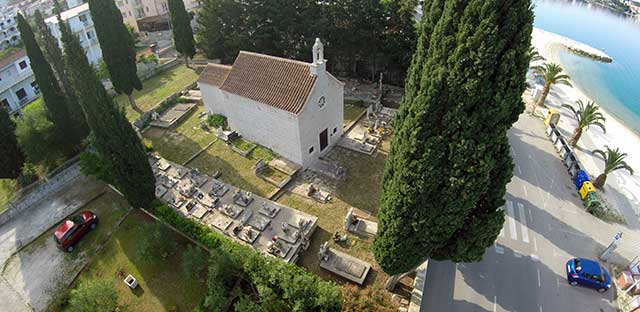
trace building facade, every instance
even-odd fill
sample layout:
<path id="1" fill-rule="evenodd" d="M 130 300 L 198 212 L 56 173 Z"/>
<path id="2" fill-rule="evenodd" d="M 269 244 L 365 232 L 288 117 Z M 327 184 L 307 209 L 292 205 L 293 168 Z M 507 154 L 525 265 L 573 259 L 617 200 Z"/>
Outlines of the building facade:
<path id="1" fill-rule="evenodd" d="M 17 22 L 15 18 L 17 11 L 12 8 L 2 8 L 0 11 L 0 50 L 6 49 L 17 45 L 20 41 L 20 33 L 17 27 Z"/>
<path id="2" fill-rule="evenodd" d="M 25 50 L 13 48 L 9 51 L 6 56 L 0 59 L 0 106 L 8 110 L 10 114 L 14 114 L 19 113 L 24 106 L 36 99 L 40 96 L 40 91 L 37 84 L 27 56 Z"/>
<path id="3" fill-rule="evenodd" d="M 95 64 L 99 63 L 102 59 L 102 53 L 91 16 L 88 4 L 86 3 L 65 11 L 61 13 L 61 18 L 69 24 L 72 32 L 77 35 L 90 63 Z M 62 48 L 61 35 L 56 15 L 46 19 L 45 22 L 49 27 L 53 36 L 58 40 L 59 44 Z"/>
<path id="4" fill-rule="evenodd" d="M 232 66 L 209 64 L 198 80 L 205 106 L 210 114 L 220 114 L 226 117 L 230 128 L 249 140 L 269 148 L 278 154 L 306 168 L 310 166 L 320 157 L 326 154 L 340 139 L 343 133 L 343 102 L 344 84 L 327 72 L 322 43 L 317 39 L 313 51 L 314 63 L 308 63 L 254 53 L 241 51 Z"/>
<path id="5" fill-rule="evenodd" d="M 144 24 L 149 23 L 168 23 L 169 19 L 169 9 L 167 0 L 116 0 L 116 5 L 120 11 L 125 22 L 133 27 L 138 32 L 145 29 Z M 187 10 L 191 11 L 199 7 L 200 3 L 199 0 L 183 0 Z"/>

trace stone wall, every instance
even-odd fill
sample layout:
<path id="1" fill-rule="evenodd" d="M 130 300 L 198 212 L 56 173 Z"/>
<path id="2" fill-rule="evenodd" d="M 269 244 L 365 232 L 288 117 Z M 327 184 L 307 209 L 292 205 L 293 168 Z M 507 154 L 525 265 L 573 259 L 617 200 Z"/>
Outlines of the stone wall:
<path id="1" fill-rule="evenodd" d="M 82 176 L 80 169 L 79 157 L 71 160 L 60 169 L 55 171 L 46 178 L 42 179 L 27 187 L 27 190 L 21 192 L 13 199 L 1 205 L 8 205 L 8 208 L 0 214 L 0 225 L 2 225 L 10 220 L 39 201 L 53 193 L 57 192 L 72 181 Z"/>

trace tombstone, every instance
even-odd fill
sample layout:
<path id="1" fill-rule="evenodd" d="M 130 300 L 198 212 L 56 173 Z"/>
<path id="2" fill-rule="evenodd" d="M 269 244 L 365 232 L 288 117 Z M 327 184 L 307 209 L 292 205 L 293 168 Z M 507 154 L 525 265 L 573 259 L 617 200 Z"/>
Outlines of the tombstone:
<path id="1" fill-rule="evenodd" d="M 373 105 L 369 105 L 367 108 L 366 112 L 366 116 L 367 120 L 371 120 L 371 116 L 372 117 L 374 113 L 373 109 Z"/>
<path id="2" fill-rule="evenodd" d="M 328 261 L 329 259 L 329 252 L 328 241 L 326 242 L 324 242 L 320 247 L 318 255 L 321 262 Z"/>
<path id="3" fill-rule="evenodd" d="M 348 231 L 353 221 L 354 216 L 353 213 L 353 208 L 350 208 L 346 216 L 345 217 L 343 226 L 345 228 L 343 229 Z"/>
<path id="4" fill-rule="evenodd" d="M 267 164 L 266 163 L 264 160 L 265 159 L 260 159 L 255 163 L 254 168 L 254 173 L 257 175 L 261 175 Z"/>
<path id="5" fill-rule="evenodd" d="M 159 119 L 160 117 L 160 115 L 154 110 L 153 112 L 152 110 L 151 116 L 151 120 L 154 121 Z"/>

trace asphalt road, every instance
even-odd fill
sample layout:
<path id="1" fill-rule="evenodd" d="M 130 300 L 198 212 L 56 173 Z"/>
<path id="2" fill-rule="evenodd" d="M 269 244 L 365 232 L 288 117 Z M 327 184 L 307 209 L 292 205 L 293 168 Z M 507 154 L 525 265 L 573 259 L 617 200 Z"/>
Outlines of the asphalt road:
<path id="1" fill-rule="evenodd" d="M 566 170 L 545 134 L 542 122 L 524 113 L 509 134 L 515 166 L 513 179 L 507 187 L 508 192 L 504 209 L 506 217 L 504 228 L 494 246 L 488 249 L 482 262 L 466 264 L 430 261 L 427 273 L 421 310 L 430 312 L 501 311 L 521 312 L 566 311 L 615 311 L 614 290 L 601 294 L 591 289 L 569 286 L 566 280 L 565 264 L 568 259 L 575 257 L 597 258 L 598 253 L 605 248 L 607 236 L 613 237 L 614 229 L 607 226 L 584 211 Z"/>

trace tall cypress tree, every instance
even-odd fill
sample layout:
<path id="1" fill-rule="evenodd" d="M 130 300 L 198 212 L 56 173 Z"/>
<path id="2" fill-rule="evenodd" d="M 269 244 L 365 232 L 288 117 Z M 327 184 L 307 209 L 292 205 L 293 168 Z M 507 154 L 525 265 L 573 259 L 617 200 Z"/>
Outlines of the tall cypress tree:
<path id="1" fill-rule="evenodd" d="M 188 60 L 194 56 L 196 52 L 193 32 L 191 26 L 191 15 L 186 11 L 183 0 L 168 0 L 168 5 L 170 13 L 174 39 L 176 50 L 184 56 L 187 67 L 189 67 Z"/>
<path id="2" fill-rule="evenodd" d="M 25 159 L 24 155 L 19 147 L 15 133 L 16 125 L 10 117 L 7 110 L 3 107 L 0 107 L 0 179 L 15 179 L 20 175 L 22 166 L 23 166 Z"/>
<path id="3" fill-rule="evenodd" d="M 63 54 L 58 44 L 58 40 L 52 35 L 49 28 L 46 24 L 40 11 L 38 9 L 34 15 L 34 24 L 37 35 L 37 41 L 42 48 L 44 56 L 51 66 L 62 90 L 66 98 L 67 105 L 71 118 L 75 123 L 77 130 L 80 132 L 82 137 L 86 137 L 90 133 L 85 119 L 84 114 L 78 100 L 76 93 L 73 89 L 64 65 Z"/>
<path id="4" fill-rule="evenodd" d="M 442 6 L 433 0 L 421 25 L 419 43 L 407 80 L 406 93 L 399 116 L 394 122 L 395 134 L 385 170 L 378 231 L 373 248 L 376 259 L 385 272 L 393 275 L 410 271 L 428 258 L 461 262 L 480 261 L 487 247 L 495 241 L 505 218 L 499 207 L 503 205 L 506 186 L 512 175 L 512 165 L 506 133 L 524 108 L 521 97 L 524 90 L 533 17 L 530 0 L 449 0 Z M 434 6 L 442 8 L 441 14 L 434 10 Z"/>
<path id="5" fill-rule="evenodd" d="M 115 185 L 125 196 L 131 205 L 135 207 L 147 207 L 155 197 L 155 180 L 146 155 L 140 140 L 121 110 L 115 105 L 98 78 L 93 68 L 88 61 L 77 37 L 72 34 L 69 26 L 64 23 L 58 14 L 61 37 L 64 47 L 66 65 L 75 89 L 79 92 L 80 102 L 85 114 L 89 126 L 95 137 L 95 148 L 112 172 Z"/>
<path id="6" fill-rule="evenodd" d="M 80 144 L 86 133 L 82 133 L 78 128 L 73 119 L 70 118 L 70 112 L 64 95 L 55 77 L 50 65 L 45 58 L 43 53 L 36 41 L 35 36 L 30 26 L 21 14 L 17 14 L 18 25 L 33 72 L 44 99 L 44 102 L 47 108 L 49 118 L 55 125 L 60 134 L 70 146 Z"/>
<path id="7" fill-rule="evenodd" d="M 142 83 L 137 75 L 135 43 L 124 23 L 121 14 L 113 0 L 89 0 L 88 2 L 97 37 L 99 41 L 103 58 L 109 73 L 110 78 L 116 92 L 127 94 L 131 107 L 140 114 L 144 113 L 136 104 L 132 95 L 134 90 L 142 90 Z"/>

